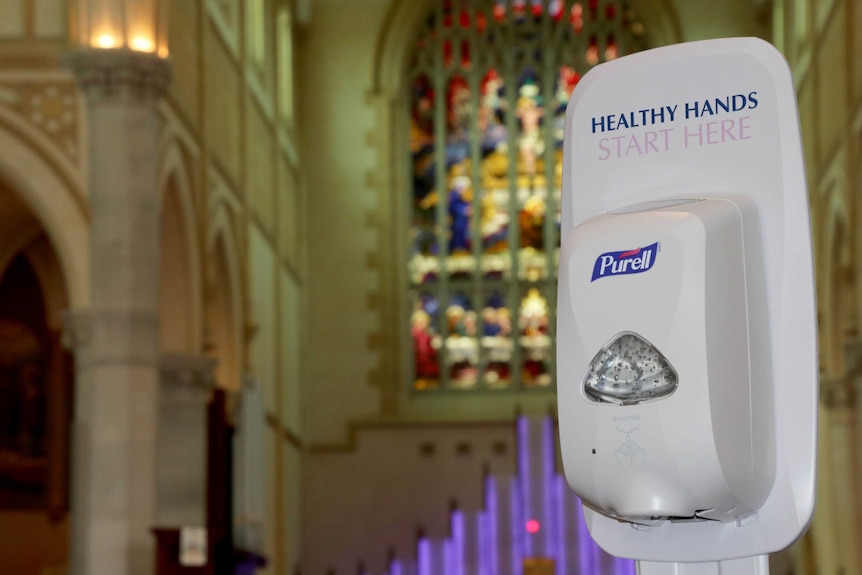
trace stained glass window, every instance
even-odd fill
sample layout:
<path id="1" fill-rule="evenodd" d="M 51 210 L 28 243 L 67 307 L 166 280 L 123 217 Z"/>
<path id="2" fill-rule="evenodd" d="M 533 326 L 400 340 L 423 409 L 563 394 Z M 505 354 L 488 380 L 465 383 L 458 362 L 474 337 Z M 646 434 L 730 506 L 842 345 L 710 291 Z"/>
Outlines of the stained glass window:
<path id="1" fill-rule="evenodd" d="M 408 257 L 414 390 L 546 388 L 554 384 L 554 313 L 559 236 L 563 125 L 566 104 L 579 79 L 595 64 L 645 48 L 644 30 L 635 13 L 623 2 L 615 0 L 439 0 L 419 31 L 409 66 L 411 208 Z"/>

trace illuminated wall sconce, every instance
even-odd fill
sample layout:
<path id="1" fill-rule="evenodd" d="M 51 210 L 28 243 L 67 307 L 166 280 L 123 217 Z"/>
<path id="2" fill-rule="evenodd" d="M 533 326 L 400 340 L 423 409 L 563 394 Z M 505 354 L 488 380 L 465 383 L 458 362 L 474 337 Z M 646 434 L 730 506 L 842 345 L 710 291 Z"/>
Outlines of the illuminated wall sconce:
<path id="1" fill-rule="evenodd" d="M 97 49 L 125 49 L 137 52 L 153 54 L 163 58 L 168 56 L 166 0 L 80 0 L 78 26 L 80 45 Z"/>

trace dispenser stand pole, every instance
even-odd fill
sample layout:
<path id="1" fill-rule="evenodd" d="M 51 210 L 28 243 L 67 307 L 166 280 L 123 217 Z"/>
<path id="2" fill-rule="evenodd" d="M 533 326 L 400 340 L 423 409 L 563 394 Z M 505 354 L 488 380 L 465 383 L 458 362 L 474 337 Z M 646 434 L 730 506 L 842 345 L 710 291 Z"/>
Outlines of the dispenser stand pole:
<path id="1" fill-rule="evenodd" d="M 641 561 L 637 561 L 637 575 L 769 575 L 768 555 L 761 555 L 757 556 L 730 560 L 706 562 L 684 563 L 676 563 Z"/>

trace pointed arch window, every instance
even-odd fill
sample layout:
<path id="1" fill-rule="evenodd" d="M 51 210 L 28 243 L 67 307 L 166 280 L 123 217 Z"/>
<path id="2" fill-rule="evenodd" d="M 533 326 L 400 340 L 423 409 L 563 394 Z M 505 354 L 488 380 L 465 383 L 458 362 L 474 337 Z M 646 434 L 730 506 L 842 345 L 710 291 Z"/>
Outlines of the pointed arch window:
<path id="1" fill-rule="evenodd" d="M 421 391 L 436 389 L 512 389 L 545 388 L 554 385 L 554 318 L 558 246 L 563 126 L 566 104 L 578 80 L 595 64 L 645 48 L 644 27 L 628 4 L 615 0 L 438 0 L 419 31 L 409 64 L 411 211 L 408 238 L 408 263 L 413 389 Z"/>

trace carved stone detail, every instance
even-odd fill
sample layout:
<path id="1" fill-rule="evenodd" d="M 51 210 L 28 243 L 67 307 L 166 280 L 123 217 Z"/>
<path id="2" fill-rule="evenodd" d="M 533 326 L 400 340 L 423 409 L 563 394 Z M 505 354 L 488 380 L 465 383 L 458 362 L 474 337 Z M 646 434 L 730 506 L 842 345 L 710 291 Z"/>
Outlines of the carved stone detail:
<path id="1" fill-rule="evenodd" d="M 94 308 L 73 312 L 67 312 L 64 318 L 64 326 L 62 340 L 64 347 L 75 352 L 79 367 L 100 364 L 155 365 L 157 360 L 149 343 L 154 338 L 158 342 L 159 320 L 157 313 L 133 310 L 103 309 Z"/>
<path id="2" fill-rule="evenodd" d="M 830 409 L 849 408 L 854 408 L 856 404 L 856 399 L 857 393 L 853 378 L 847 375 L 837 376 L 829 376 L 821 375 L 820 380 L 820 399 L 824 406 Z"/>
<path id="3" fill-rule="evenodd" d="M 215 378 L 214 374 L 217 361 L 210 357 L 202 355 L 182 354 L 163 354 L 160 361 L 161 401 L 173 403 L 204 403 L 215 385 Z"/>
<path id="4" fill-rule="evenodd" d="M 845 371 L 848 376 L 855 378 L 862 378 L 862 339 L 855 339 L 844 343 Z"/>
<path id="5" fill-rule="evenodd" d="M 66 311 L 63 317 L 63 329 L 61 338 L 61 342 L 64 348 L 73 351 L 81 349 L 89 345 L 93 337 L 93 329 L 89 314 L 81 311 L 76 312 L 72 311 Z"/>
<path id="6" fill-rule="evenodd" d="M 155 55 L 127 50 L 83 49 L 68 54 L 65 60 L 66 66 L 74 72 L 87 98 L 92 101 L 116 100 L 125 101 L 155 101 L 164 94 L 170 83 L 170 66 L 167 61 Z"/>
<path id="7" fill-rule="evenodd" d="M 56 146 L 60 152 L 74 162 L 78 161 L 80 157 L 79 141 L 81 120 L 78 113 L 78 93 L 74 80 L 55 79 L 37 80 L 6 80 L 0 83 L 0 105 L 9 108 L 27 123 L 40 132 Z"/>

